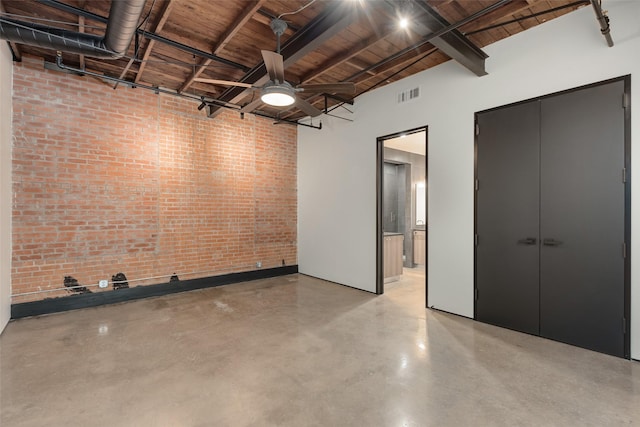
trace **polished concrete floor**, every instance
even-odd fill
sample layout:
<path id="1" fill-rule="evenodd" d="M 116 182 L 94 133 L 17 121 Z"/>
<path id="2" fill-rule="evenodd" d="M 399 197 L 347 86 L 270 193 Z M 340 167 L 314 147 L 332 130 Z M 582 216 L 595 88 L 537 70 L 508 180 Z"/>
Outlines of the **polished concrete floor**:
<path id="1" fill-rule="evenodd" d="M 403 280 L 386 286 L 386 293 L 381 297 L 301 275 L 294 275 L 12 322 L 0 337 L 0 426 L 330 426 L 585 426 L 640 425 L 640 364 L 479 323 L 461 317 L 424 309 L 424 278 L 420 272 L 406 270 Z"/>

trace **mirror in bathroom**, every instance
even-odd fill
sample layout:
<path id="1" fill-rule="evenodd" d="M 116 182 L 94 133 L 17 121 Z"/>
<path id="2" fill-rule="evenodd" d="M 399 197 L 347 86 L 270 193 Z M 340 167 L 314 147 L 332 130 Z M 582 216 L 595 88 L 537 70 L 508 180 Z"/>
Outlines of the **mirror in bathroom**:
<path id="1" fill-rule="evenodd" d="M 426 187 L 424 182 L 420 182 L 416 184 L 416 221 L 415 226 L 426 226 Z"/>

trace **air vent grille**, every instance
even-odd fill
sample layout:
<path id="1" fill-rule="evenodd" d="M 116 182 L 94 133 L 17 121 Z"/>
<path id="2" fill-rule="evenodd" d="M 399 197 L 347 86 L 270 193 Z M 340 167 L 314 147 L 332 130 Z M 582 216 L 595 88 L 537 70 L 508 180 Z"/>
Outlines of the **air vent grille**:
<path id="1" fill-rule="evenodd" d="M 398 93 L 397 98 L 397 103 L 400 104 L 413 100 L 420 97 L 420 87 L 414 87 L 416 88 L 409 89 Z"/>

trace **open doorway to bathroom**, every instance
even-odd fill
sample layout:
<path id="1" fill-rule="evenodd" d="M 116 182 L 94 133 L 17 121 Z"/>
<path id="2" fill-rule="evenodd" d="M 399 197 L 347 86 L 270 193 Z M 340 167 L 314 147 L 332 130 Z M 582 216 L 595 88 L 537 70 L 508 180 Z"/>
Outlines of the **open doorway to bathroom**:
<path id="1" fill-rule="evenodd" d="M 425 306 L 427 306 L 427 224 L 427 193 L 428 189 L 427 170 L 427 126 L 422 127 L 377 138 L 377 249 L 376 294 L 383 294 L 386 286 L 401 286 L 411 280 L 419 280 L 424 283 L 425 295 Z"/>

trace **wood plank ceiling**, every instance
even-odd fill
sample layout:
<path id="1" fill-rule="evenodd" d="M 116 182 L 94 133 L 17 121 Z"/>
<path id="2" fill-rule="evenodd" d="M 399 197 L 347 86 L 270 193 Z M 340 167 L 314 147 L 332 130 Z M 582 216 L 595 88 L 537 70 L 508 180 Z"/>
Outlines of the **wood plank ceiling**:
<path id="1" fill-rule="evenodd" d="M 65 65 L 122 79 L 134 83 L 167 89 L 207 100 L 222 99 L 240 107 L 259 96 L 258 91 L 200 82 L 199 78 L 255 82 L 246 80 L 262 63 L 261 50 L 276 50 L 275 37 L 269 25 L 271 20 L 281 14 L 302 10 L 283 16 L 289 27 L 282 38 L 286 79 L 293 84 L 351 81 L 356 83 L 357 95 L 409 76 L 449 60 L 450 56 L 436 47 L 438 39 L 425 42 L 435 30 L 428 22 L 430 11 L 435 11 L 446 25 L 459 23 L 499 3 L 498 7 L 460 26 L 451 33 L 470 46 L 470 52 L 483 47 L 589 4 L 587 0 L 316 0 L 265 0 L 147 0 L 139 24 L 139 30 L 124 58 L 106 60 L 62 52 L 62 60 Z M 111 2 L 107 0 L 1 0 L 2 16 L 70 30 L 103 35 Z M 10 43 L 15 59 L 23 55 L 34 55 L 55 63 L 55 51 L 14 43 Z M 305 115 L 295 108 L 277 109 L 263 105 L 255 111 L 289 120 L 297 120 Z M 328 96 L 297 94 L 321 109 L 335 107 L 340 101 Z M 397 21 L 402 15 L 409 18 L 409 27 L 401 30 Z M 218 107 L 213 106 L 206 109 L 214 117 Z M 599 31 L 596 22 L 584 23 Z M 284 49 L 288 43 L 290 52 L 285 55 Z"/>

